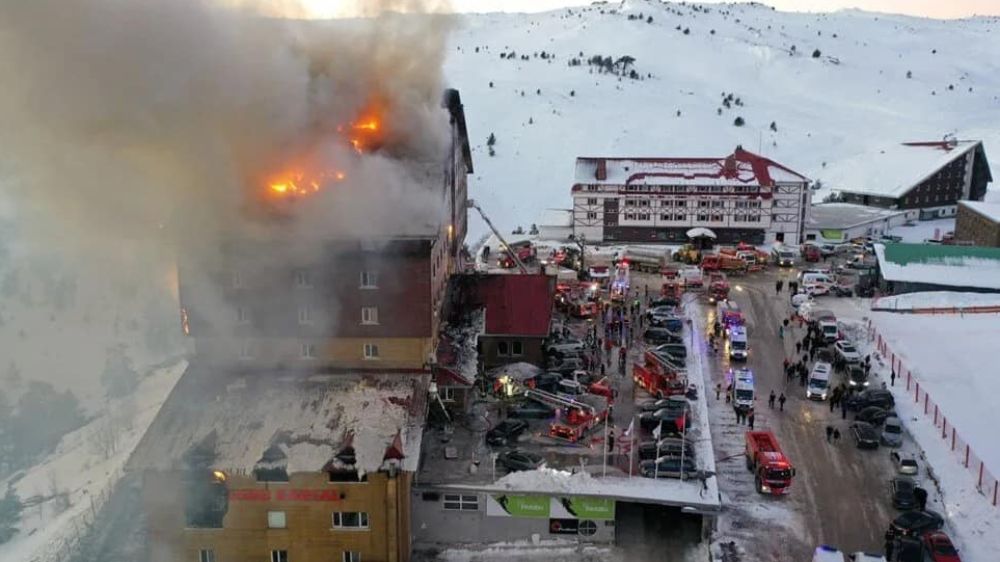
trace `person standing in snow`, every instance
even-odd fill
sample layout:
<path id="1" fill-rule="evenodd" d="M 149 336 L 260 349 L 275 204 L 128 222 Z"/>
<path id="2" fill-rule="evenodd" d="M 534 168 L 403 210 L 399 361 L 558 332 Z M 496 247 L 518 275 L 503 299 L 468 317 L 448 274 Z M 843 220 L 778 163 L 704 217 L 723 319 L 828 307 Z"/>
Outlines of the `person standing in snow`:
<path id="1" fill-rule="evenodd" d="M 747 423 L 749 430 L 753 430 L 754 428 L 755 416 L 753 409 L 752 408 L 749 412 L 747 419 Z"/>
<path id="2" fill-rule="evenodd" d="M 896 374 L 894 370 L 892 370 L 890 378 L 891 382 L 891 386 L 894 386 L 894 383 L 896 378 Z"/>
<path id="3" fill-rule="evenodd" d="M 779 279 L 775 282 L 775 286 L 776 294 L 780 294 L 783 286 L 783 281 Z"/>
<path id="4" fill-rule="evenodd" d="M 722 388 L 721 383 L 717 383 L 716 388 L 716 398 L 717 400 L 720 399 L 721 392 Z"/>
<path id="5" fill-rule="evenodd" d="M 838 444 L 841 435 L 839 429 L 835 428 L 834 427 L 833 434 L 833 438 L 834 444 Z"/>
<path id="6" fill-rule="evenodd" d="M 827 442 L 830 443 L 832 439 L 834 429 L 832 426 L 828 425 L 826 427 L 826 434 Z"/>
<path id="7" fill-rule="evenodd" d="M 770 409 L 774 409 L 776 399 L 776 395 L 774 391 L 772 389 L 769 396 L 768 404 Z"/>
<path id="8" fill-rule="evenodd" d="M 778 399 L 779 407 L 779 411 L 783 412 L 783 408 L 785 404 L 786 400 L 785 394 L 781 393 Z"/>

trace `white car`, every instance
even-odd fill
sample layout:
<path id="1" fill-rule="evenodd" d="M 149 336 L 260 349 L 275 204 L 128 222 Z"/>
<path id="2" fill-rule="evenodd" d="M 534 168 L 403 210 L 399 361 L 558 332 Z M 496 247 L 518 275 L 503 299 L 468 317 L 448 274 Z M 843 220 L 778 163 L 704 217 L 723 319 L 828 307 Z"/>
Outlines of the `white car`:
<path id="1" fill-rule="evenodd" d="M 801 292 L 802 293 L 797 293 L 791 297 L 791 304 L 793 308 L 797 309 L 805 303 L 813 301 L 813 296 L 807 293 Z"/>
<path id="2" fill-rule="evenodd" d="M 840 340 L 835 343 L 835 352 L 839 358 L 843 360 L 846 363 L 851 364 L 860 362 L 861 358 L 860 354 L 853 344 L 844 340 Z"/>
<path id="3" fill-rule="evenodd" d="M 545 352 L 550 355 L 572 355 L 582 353 L 584 349 L 584 343 L 579 340 L 566 339 L 568 340 L 562 340 L 546 345 Z"/>
<path id="4" fill-rule="evenodd" d="M 830 292 L 830 284 L 819 282 L 814 283 L 807 283 L 802 286 L 804 292 L 813 296 L 819 296 L 828 295 Z"/>

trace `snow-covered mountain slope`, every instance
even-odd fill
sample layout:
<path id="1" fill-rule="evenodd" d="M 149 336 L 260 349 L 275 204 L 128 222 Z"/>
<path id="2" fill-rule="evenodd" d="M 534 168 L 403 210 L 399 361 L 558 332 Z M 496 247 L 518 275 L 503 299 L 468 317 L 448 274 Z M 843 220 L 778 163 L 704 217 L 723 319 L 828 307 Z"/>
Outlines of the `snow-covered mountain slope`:
<path id="1" fill-rule="evenodd" d="M 825 164 L 902 141 L 942 138 L 946 133 L 986 141 L 987 155 L 1000 159 L 1000 17 L 944 21 L 852 11 L 823 14 L 782 13 L 760 5 L 686 5 L 640 0 L 627 0 L 624 5 L 601 5 L 535 14 L 464 15 L 453 37 L 445 74 L 451 85 L 462 90 L 476 168 L 469 195 L 480 200 L 493 220 L 506 228 L 537 222 L 543 208 L 569 208 L 574 158 L 581 155 L 723 156 L 738 144 L 764 154 L 812 178 L 823 181 Z M 586 62 L 592 57 L 633 57 L 639 80 L 602 73 Z M 496 134 L 495 157 L 489 157 L 486 142 L 490 133 Z M 470 242 L 485 228 L 476 217 Z M 729 108 L 722 106 L 723 95 L 734 94 Z M 746 121 L 742 127 L 733 126 L 737 116 Z M 569 66 L 572 58 L 580 58 L 581 66 Z"/>

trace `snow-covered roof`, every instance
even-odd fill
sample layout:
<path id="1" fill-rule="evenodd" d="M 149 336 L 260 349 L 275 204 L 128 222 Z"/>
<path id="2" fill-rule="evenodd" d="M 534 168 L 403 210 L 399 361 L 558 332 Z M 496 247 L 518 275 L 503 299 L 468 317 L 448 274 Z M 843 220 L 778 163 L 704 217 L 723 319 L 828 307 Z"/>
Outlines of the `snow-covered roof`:
<path id="1" fill-rule="evenodd" d="M 959 205 L 964 206 L 993 222 L 1000 222 L 1000 203 L 991 203 L 976 201 L 960 201 Z"/>
<path id="2" fill-rule="evenodd" d="M 414 471 L 418 465 L 429 376 L 423 374 L 311 375 L 255 372 L 233 378 L 217 372 L 202 373 L 206 378 L 217 377 L 228 384 L 212 383 L 172 395 L 150 430 L 151 438 L 143 442 L 130 463 L 130 469 L 170 470 L 183 468 L 190 451 L 207 445 L 206 457 L 211 467 L 233 473 L 251 474 L 254 469 L 279 464 L 290 473 L 323 471 L 345 447 L 353 447 L 359 473 L 376 471 L 383 466 L 389 447 L 402 445 L 402 470 Z"/>
<path id="3" fill-rule="evenodd" d="M 820 178 L 825 187 L 835 191 L 855 193 L 894 198 L 900 197 L 949 163 L 981 145 L 981 141 L 963 140 L 961 141 L 922 142 L 902 143 L 886 147 L 876 152 L 866 152 L 841 161 L 826 168 Z"/>
<path id="4" fill-rule="evenodd" d="M 894 281 L 969 288 L 1000 290 L 1000 248 L 994 248 L 921 244 L 875 244 L 875 250 L 882 276 L 886 281 Z"/>
<path id="5" fill-rule="evenodd" d="M 733 154 L 719 158 L 631 158 L 579 157 L 576 162 L 575 183 L 580 184 L 619 186 L 641 185 L 739 185 L 772 186 L 776 183 L 790 182 L 794 183 L 809 182 L 804 176 L 765 157 L 754 154 L 737 147 Z"/>
<path id="6" fill-rule="evenodd" d="M 882 297 L 872 301 L 871 310 L 900 311 L 907 311 L 925 309 L 940 309 L 961 311 L 971 309 L 994 308 L 1000 310 L 1000 294 L 992 293 L 974 293 L 943 291 L 932 291 L 901 294 Z"/>
<path id="7" fill-rule="evenodd" d="M 806 228 L 823 229 L 844 229 L 858 226 L 882 220 L 899 215 L 905 214 L 905 211 L 894 210 L 847 203 L 825 203 L 813 205 L 810 209 L 806 221 Z"/>

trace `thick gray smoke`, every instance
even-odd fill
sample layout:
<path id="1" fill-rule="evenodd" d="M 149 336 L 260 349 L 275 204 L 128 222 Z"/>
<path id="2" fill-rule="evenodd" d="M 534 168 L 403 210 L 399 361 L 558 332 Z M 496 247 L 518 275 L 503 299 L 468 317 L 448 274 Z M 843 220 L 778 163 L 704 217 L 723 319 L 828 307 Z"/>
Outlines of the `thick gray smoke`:
<path id="1" fill-rule="evenodd" d="M 258 213 L 268 179 L 295 169 L 308 175 L 337 169 L 346 176 L 304 206 L 285 205 L 284 212 L 295 214 L 308 207 L 312 225 L 372 231 L 380 224 L 410 218 L 412 207 L 400 213 L 382 202 L 403 197 L 420 202 L 412 169 L 395 157 L 435 161 L 444 145 L 446 119 L 440 108 L 442 85 L 441 68 L 448 25 L 447 16 L 394 15 L 386 10 L 413 12 L 441 6 L 412 1 L 359 2 L 366 20 L 310 22 L 264 17 L 258 9 L 231 6 L 218 0 L 34 0 L 0 3 L 0 75 L 8 77 L 0 93 L 0 165 L 13 179 L 5 188 L 14 195 L 16 211 L 38 236 L 99 250 L 109 238 L 158 238 L 162 227 L 207 239 L 220 229 L 229 230 Z M 381 154 L 358 156 L 347 142 L 343 130 L 374 106 L 382 116 Z"/>
<path id="2" fill-rule="evenodd" d="M 19 350 L 36 339 L 59 353 L 7 357 L 30 379 L 42 376 L 94 396 L 102 390 L 86 388 L 96 377 L 84 372 L 102 369 L 104 349 L 156 322 L 179 333 L 173 267 L 176 243 L 187 258 L 211 264 L 221 242 L 237 231 L 282 241 L 306 232 L 308 239 L 343 236 L 374 237 L 438 218 L 441 180 L 428 181 L 427 172 L 439 174 L 448 134 L 446 113 L 441 109 L 443 56 L 451 21 L 444 2 L 412 0 L 358 0 L 357 20 L 313 21 L 272 17 L 276 13 L 305 13 L 293 2 L 250 3 L 236 0 L 33 0 L 0 3 L 0 149 L 0 206 L 16 223 L 17 250 L 4 252 L 11 236 L 0 241 L 0 275 L 6 298 L 19 298 L 25 310 L 42 307 L 25 279 L 23 263 L 43 255 L 48 272 L 80 302 L 78 318 L 38 312 L 34 324 L 5 310 L 0 335 L 20 338 Z M 307 197 L 281 198 L 267 184 L 296 173 L 317 178 L 323 189 Z M 352 125 L 374 114 L 380 119 L 377 134 L 366 133 L 363 155 L 351 147 Z M 94 326 L 113 325 L 113 333 L 104 337 Z M 286 247 L 308 253 L 308 245 L 292 243 Z M 268 258 L 289 259 L 287 250 Z"/>

